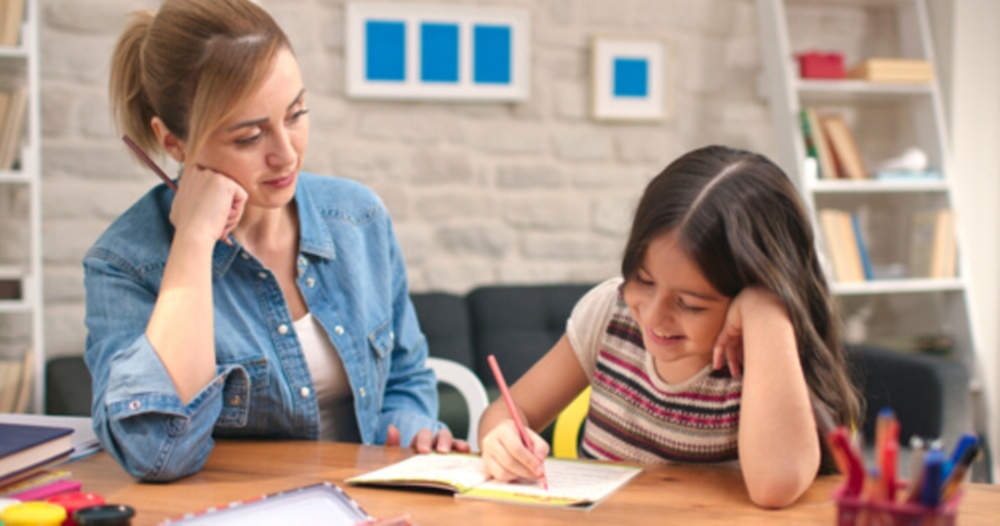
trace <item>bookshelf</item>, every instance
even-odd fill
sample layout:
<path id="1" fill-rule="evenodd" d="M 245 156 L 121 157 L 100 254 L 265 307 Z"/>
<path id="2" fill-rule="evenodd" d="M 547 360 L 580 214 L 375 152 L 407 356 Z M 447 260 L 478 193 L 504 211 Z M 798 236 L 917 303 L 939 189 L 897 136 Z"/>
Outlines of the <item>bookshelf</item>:
<path id="1" fill-rule="evenodd" d="M 842 50 L 845 69 L 869 57 L 911 58 L 935 64 L 926 4 L 921 0 L 854 0 L 847 2 L 819 2 L 815 0 L 756 0 L 764 69 L 757 85 L 768 103 L 775 136 L 776 161 L 792 176 L 813 218 L 832 290 L 846 319 L 862 315 L 866 329 L 864 343 L 915 341 L 921 337 L 944 334 L 952 343 L 951 356 L 965 363 L 973 380 L 970 385 L 970 415 L 963 415 L 963 428 L 985 433 L 988 427 L 977 357 L 980 351 L 971 313 L 971 283 L 953 222 L 949 235 L 955 246 L 955 273 L 936 278 L 910 274 L 915 253 L 911 253 L 917 228 L 915 216 L 942 210 L 954 210 L 954 185 L 940 88 L 936 77 L 927 82 L 884 82 L 849 79 L 800 79 L 795 54 L 825 46 L 821 51 Z M 811 152 L 803 126 L 803 109 L 842 115 L 852 131 L 868 175 L 862 179 L 833 178 L 807 159 Z M 872 265 L 884 270 L 862 280 L 838 282 L 833 271 L 832 244 L 820 226 L 819 215 L 824 210 L 840 210 L 859 215 Z M 842 36 L 808 34 L 789 24 L 813 15 L 820 3 L 825 11 L 842 10 L 852 20 L 874 20 L 868 31 L 879 34 Z M 925 152 L 929 167 L 941 175 L 937 179 L 881 180 L 874 176 L 873 166 L 913 145 Z M 944 436 L 952 444 L 955 436 Z"/>
<path id="2" fill-rule="evenodd" d="M 2 289 L 7 293 L 0 300 L 0 314 L 6 327 L 25 329 L 1 342 L 5 360 L 20 360 L 31 368 L 26 377 L 31 379 L 31 404 L 25 409 L 38 413 L 44 409 L 44 350 L 41 236 L 42 232 L 40 155 L 41 141 L 40 129 L 38 21 L 40 14 L 39 0 L 0 0 L 0 90 L 10 93 L 20 88 L 26 91 L 24 102 L 18 113 L 24 121 L 10 125 L 10 133 L 4 133 L 6 117 L 0 118 L 0 150 L 11 148 L 10 167 L 0 167 L 0 206 L 0 221 L 4 221 L 25 232 L 12 244 L 5 241 L 0 262 L 0 281 L 6 282 Z M 17 294 L 10 298 L 11 283 L 16 283 Z M 34 359 L 26 359 L 29 349 Z"/>

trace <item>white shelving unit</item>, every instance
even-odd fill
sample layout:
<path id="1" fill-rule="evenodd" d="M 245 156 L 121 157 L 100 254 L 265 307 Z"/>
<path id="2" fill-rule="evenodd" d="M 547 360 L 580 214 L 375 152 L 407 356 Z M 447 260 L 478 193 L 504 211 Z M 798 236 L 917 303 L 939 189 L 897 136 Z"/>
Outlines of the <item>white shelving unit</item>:
<path id="1" fill-rule="evenodd" d="M 21 28 L 19 45 L 12 47 L 0 47 L 0 72 L 6 76 L 14 76 L 28 88 L 28 98 L 25 117 L 24 139 L 19 157 L 19 168 L 11 171 L 0 171 L 0 187 L 19 186 L 25 188 L 28 200 L 27 217 L 23 218 L 27 225 L 27 246 L 8 250 L 25 256 L 13 264 L 0 266 L 0 277 L 19 280 L 22 297 L 17 300 L 0 300 L 0 316 L 27 316 L 30 320 L 30 341 L 26 346 L 33 351 L 34 383 L 32 389 L 32 410 L 38 414 L 44 411 L 44 370 L 45 362 L 43 321 L 42 262 L 41 167 L 40 159 L 41 139 L 40 129 L 38 21 L 40 14 L 39 0 L 25 0 L 24 19 Z M 2 188 L 7 193 L 10 188 Z"/>
<path id="2" fill-rule="evenodd" d="M 857 80 L 800 80 L 794 54 L 811 50 L 815 40 L 805 46 L 790 40 L 789 9 L 803 9 L 793 14 L 815 15 L 814 8 L 854 10 L 855 21 L 859 12 L 883 22 L 895 20 L 894 57 L 935 61 L 925 3 L 921 0 L 856 0 L 852 1 L 756 0 L 764 69 L 758 87 L 768 100 L 776 139 L 777 162 L 793 177 L 817 225 L 818 209 L 864 210 L 868 213 L 865 235 L 873 262 L 905 264 L 913 214 L 920 211 L 955 207 L 953 177 L 941 95 L 937 82 L 921 84 L 880 83 Z M 962 239 L 958 236 L 958 277 L 950 279 L 901 278 L 849 283 L 830 283 L 846 317 L 861 312 L 868 314 L 867 332 L 870 340 L 907 338 L 930 334 L 947 334 L 954 343 L 953 355 L 965 363 L 973 379 L 970 388 L 970 414 L 964 417 L 978 432 L 987 430 L 986 414 L 976 357 L 979 348 L 971 314 L 969 265 L 962 256 Z M 869 163 L 888 152 L 900 153 L 908 146 L 918 146 L 927 153 L 931 167 L 942 172 L 941 180 L 900 181 L 821 179 L 805 174 L 806 149 L 798 112 L 804 108 L 844 111 L 858 141 L 859 150 Z M 850 49 L 859 56 L 845 57 L 846 67 L 863 58 L 886 55 L 886 42 L 882 39 L 877 50 L 866 56 L 864 42 Z M 839 48 L 834 41 L 824 51 Z"/>

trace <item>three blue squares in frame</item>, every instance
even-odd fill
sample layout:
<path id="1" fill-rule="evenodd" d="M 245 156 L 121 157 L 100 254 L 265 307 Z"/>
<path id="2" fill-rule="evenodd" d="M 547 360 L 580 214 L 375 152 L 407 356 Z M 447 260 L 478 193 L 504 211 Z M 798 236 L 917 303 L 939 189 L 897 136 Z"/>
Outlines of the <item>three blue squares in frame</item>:
<path id="1" fill-rule="evenodd" d="M 458 84 L 461 80 L 462 27 L 457 23 L 424 21 L 415 24 L 418 35 L 416 41 L 419 66 L 416 71 L 418 83 Z M 400 20 L 367 20 L 365 24 L 365 77 L 368 81 L 391 82 L 407 82 L 407 24 Z M 471 83 L 486 85 L 509 85 L 512 81 L 512 28 L 506 25 L 472 23 L 471 28 Z"/>

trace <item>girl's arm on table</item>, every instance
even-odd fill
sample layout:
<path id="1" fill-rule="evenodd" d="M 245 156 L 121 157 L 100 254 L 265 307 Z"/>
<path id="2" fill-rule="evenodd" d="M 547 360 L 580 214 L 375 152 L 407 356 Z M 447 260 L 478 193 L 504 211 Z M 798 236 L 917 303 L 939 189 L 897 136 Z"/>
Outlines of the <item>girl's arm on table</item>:
<path id="1" fill-rule="evenodd" d="M 808 390 L 800 360 L 793 326 L 783 304 L 773 293 L 759 288 L 747 288 L 733 301 L 719 342 L 742 333 L 743 363 L 743 383 L 739 435 L 739 456 L 744 478 L 751 500 L 762 507 L 779 508 L 792 504 L 812 483 L 819 468 L 821 451 Z"/>

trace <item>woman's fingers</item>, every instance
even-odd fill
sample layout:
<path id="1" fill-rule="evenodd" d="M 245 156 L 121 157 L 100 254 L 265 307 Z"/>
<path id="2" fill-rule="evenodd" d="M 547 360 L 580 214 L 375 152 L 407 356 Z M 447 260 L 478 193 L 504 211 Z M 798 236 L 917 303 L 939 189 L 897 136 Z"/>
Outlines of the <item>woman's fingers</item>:
<path id="1" fill-rule="evenodd" d="M 451 451 L 453 442 L 453 434 L 446 428 L 439 430 L 434 440 L 434 450 L 441 453 L 446 453 Z"/>

